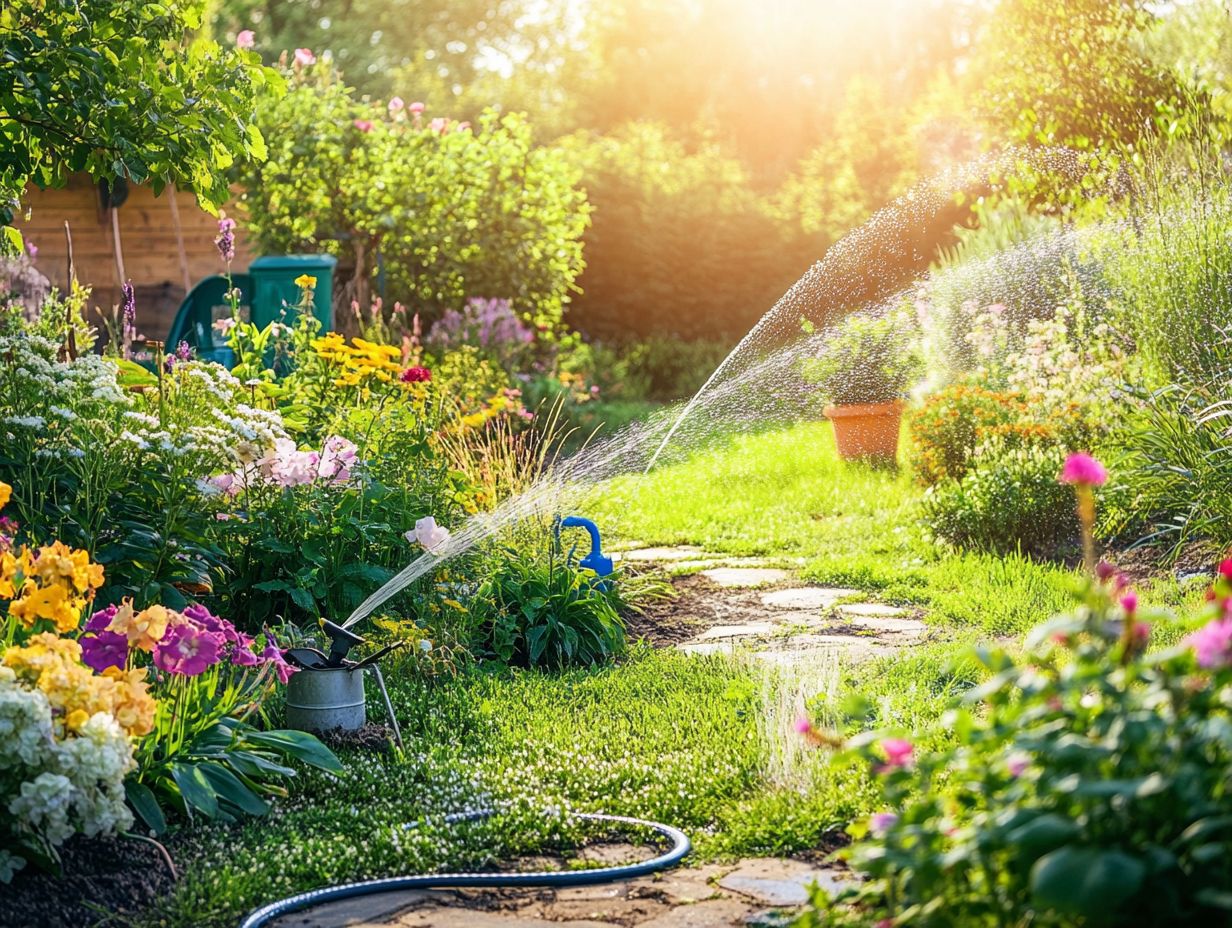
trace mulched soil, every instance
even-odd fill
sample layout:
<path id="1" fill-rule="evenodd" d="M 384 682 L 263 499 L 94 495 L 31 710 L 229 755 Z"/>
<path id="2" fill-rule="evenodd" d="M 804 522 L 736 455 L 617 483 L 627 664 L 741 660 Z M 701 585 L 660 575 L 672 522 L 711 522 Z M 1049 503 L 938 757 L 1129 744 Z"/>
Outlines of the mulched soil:
<path id="1" fill-rule="evenodd" d="M 1216 567 L 1227 554 L 1204 542 L 1195 542 L 1184 545 L 1174 563 L 1170 558 L 1171 550 L 1163 547 L 1142 547 L 1129 550 L 1110 550 L 1104 554 L 1104 558 L 1113 564 L 1132 581 L 1139 582 L 1149 579 L 1171 576 L 1178 578 L 1184 578 L 1204 576 L 1207 580 L 1213 580 Z"/>
<path id="2" fill-rule="evenodd" d="M 145 841 L 120 838 L 86 838 L 76 837 L 60 848 L 64 875 L 58 878 L 28 867 L 17 875 L 11 885 L 0 888 L 0 925 L 4 928 L 88 928 L 95 925 L 122 922 L 122 917 L 136 914 L 170 891 L 174 882 L 165 860 L 157 848 Z"/>
<path id="3" fill-rule="evenodd" d="M 633 640 L 642 639 L 657 647 L 672 646 L 690 640 L 709 627 L 741 624 L 763 618 L 766 611 L 759 598 L 772 587 L 763 587 L 753 590 L 722 587 L 699 574 L 674 577 L 671 582 L 677 593 L 675 597 L 649 603 L 642 613 L 632 613 L 626 616 L 628 638 Z"/>
<path id="4" fill-rule="evenodd" d="M 385 725 L 367 724 L 356 730 L 335 729 L 319 734 L 320 739 L 331 748 L 350 748 L 386 752 L 392 751 L 394 746 L 393 730 Z"/>

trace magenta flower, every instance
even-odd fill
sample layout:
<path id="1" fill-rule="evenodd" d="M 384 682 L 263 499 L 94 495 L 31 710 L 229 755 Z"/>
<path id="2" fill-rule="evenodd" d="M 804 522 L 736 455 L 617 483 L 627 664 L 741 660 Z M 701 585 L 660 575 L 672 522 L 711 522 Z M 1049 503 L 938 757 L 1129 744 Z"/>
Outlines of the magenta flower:
<path id="1" fill-rule="evenodd" d="M 265 662 L 273 666 L 280 682 L 285 685 L 292 675 L 297 672 L 297 668 L 286 662 L 283 652 L 275 644 L 271 643 L 262 651 L 261 656 Z"/>
<path id="2" fill-rule="evenodd" d="M 1078 452 L 1069 455 L 1066 460 L 1059 476 L 1060 482 L 1083 486 L 1099 486 L 1105 483 L 1108 475 L 1104 466 L 1088 453 Z"/>
<path id="3" fill-rule="evenodd" d="M 800 734 L 806 734 L 812 731 L 813 726 L 807 715 L 801 715 L 794 721 L 794 731 Z"/>
<path id="4" fill-rule="evenodd" d="M 1186 638 L 1184 642 L 1194 649 L 1199 666 L 1208 669 L 1220 669 L 1232 665 L 1232 619 L 1220 618 L 1212 621 Z"/>
<path id="5" fill-rule="evenodd" d="M 404 370 L 400 377 L 401 381 L 405 383 L 411 383 L 430 382 L 432 378 L 431 372 L 428 368 L 420 366 L 412 366 Z"/>
<path id="6" fill-rule="evenodd" d="M 101 632 L 107 630 L 118 611 L 117 605 L 110 605 L 94 613 L 87 622 L 84 629 L 85 632 Z"/>
<path id="7" fill-rule="evenodd" d="M 881 740 L 880 746 L 886 757 L 886 764 L 880 770 L 905 767 L 909 766 L 913 760 L 914 747 L 913 743 L 907 739 L 891 738 Z"/>
<path id="8" fill-rule="evenodd" d="M 309 48 L 296 48 L 294 54 L 294 62 L 301 67 L 307 67 L 313 65 L 317 60 L 315 55 Z"/>
<path id="9" fill-rule="evenodd" d="M 1132 617 L 1138 608 L 1138 598 L 1136 593 L 1131 589 L 1124 592 L 1120 599 L 1120 604 L 1127 616 Z"/>
<path id="10" fill-rule="evenodd" d="M 252 49 L 255 44 L 255 35 L 253 30 L 247 29 L 237 32 L 235 43 L 237 48 L 242 49 Z"/>
<path id="11" fill-rule="evenodd" d="M 129 647 L 126 635 L 105 630 L 82 638 L 79 643 L 81 648 L 83 662 L 100 674 L 109 667 L 124 667 L 127 661 Z"/>
<path id="12" fill-rule="evenodd" d="M 870 816 L 869 821 L 869 828 L 871 833 L 879 837 L 883 836 L 899 821 L 899 816 L 892 812 L 879 812 Z"/>
<path id="13" fill-rule="evenodd" d="M 1218 573 L 1220 577 L 1226 580 L 1232 580 L 1232 558 L 1229 558 L 1222 561 L 1218 569 Z"/>
<path id="14" fill-rule="evenodd" d="M 215 244 L 222 259 L 228 264 L 235 258 L 235 247 L 234 232 L 236 225 L 235 220 L 225 217 L 218 220 L 218 227 L 219 233 L 215 240 Z"/>
<path id="15" fill-rule="evenodd" d="M 178 622 L 171 625 L 165 637 L 155 646 L 153 655 L 155 665 L 165 672 L 195 677 L 221 660 L 222 637 L 206 630 L 192 622 Z"/>

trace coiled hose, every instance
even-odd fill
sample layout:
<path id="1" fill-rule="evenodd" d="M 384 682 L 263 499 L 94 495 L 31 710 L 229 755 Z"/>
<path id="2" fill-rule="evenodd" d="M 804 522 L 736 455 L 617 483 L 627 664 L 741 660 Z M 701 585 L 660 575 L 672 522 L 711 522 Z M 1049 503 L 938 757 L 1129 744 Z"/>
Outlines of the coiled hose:
<path id="1" fill-rule="evenodd" d="M 569 813 L 570 817 L 587 821 L 614 823 L 647 828 L 672 841 L 671 849 L 651 859 L 634 864 L 582 870 L 517 873 L 449 873 L 400 876 L 345 884 L 304 892 L 263 906 L 249 913 L 239 928 L 262 928 L 276 918 L 328 902 L 398 890 L 491 887 L 568 887 L 598 884 L 648 875 L 677 865 L 691 850 L 691 841 L 681 830 L 668 825 L 627 817 L 595 813 Z M 445 815 L 445 823 L 452 824 L 489 818 L 495 813 L 491 810 Z"/>

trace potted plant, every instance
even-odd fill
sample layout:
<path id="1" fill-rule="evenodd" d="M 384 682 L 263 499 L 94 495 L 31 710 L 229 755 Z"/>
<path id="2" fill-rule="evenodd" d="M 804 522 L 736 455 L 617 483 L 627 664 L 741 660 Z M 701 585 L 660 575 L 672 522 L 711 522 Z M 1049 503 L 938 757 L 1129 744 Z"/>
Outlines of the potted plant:
<path id="1" fill-rule="evenodd" d="M 818 356 L 805 362 L 803 373 L 806 381 L 816 385 L 825 405 L 822 413 L 832 422 L 838 451 L 842 459 L 888 464 L 896 460 L 904 395 L 923 371 L 923 360 L 916 341 L 914 321 L 904 310 L 879 314 L 858 313 L 848 316 L 820 337 L 821 350 Z"/>

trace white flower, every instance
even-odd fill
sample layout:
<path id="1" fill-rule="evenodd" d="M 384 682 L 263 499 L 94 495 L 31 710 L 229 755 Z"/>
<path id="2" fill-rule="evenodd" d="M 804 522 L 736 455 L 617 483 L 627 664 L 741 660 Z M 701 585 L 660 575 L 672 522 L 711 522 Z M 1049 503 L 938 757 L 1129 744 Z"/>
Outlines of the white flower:
<path id="1" fill-rule="evenodd" d="M 430 552 L 434 553 L 449 541 L 450 531 L 442 526 L 438 526 L 434 517 L 428 516 L 418 520 L 414 529 L 404 534 L 409 543 L 417 543 Z"/>
<path id="2" fill-rule="evenodd" d="M 43 417 L 34 415 L 28 416 L 9 416 L 4 421 L 9 424 L 32 429 L 39 430 L 43 429 L 47 425 L 47 420 Z"/>

